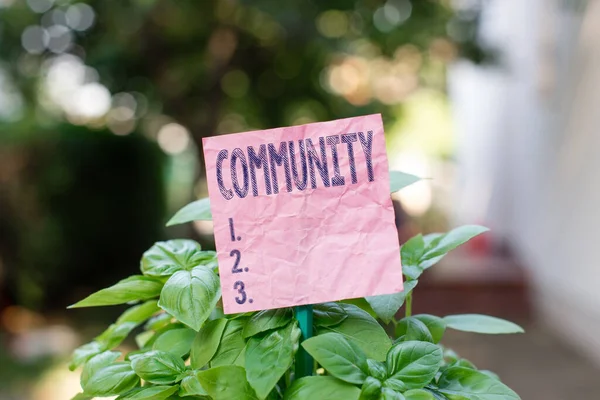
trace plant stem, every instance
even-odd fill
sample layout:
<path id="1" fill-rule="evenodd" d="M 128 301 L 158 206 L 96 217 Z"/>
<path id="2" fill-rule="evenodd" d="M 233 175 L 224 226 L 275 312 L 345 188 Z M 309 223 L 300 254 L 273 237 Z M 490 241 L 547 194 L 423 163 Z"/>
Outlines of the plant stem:
<path id="1" fill-rule="evenodd" d="M 412 292 L 406 297 L 405 304 L 405 317 L 410 317 L 412 314 Z"/>
<path id="2" fill-rule="evenodd" d="M 295 315 L 302 333 L 302 341 L 308 339 L 312 336 L 313 326 L 313 309 L 312 305 L 305 305 L 303 306 L 297 306 L 296 309 Z M 310 355 L 300 346 L 296 355 L 296 359 L 295 378 L 297 379 L 306 376 L 311 376 L 313 372 L 314 361 Z"/>

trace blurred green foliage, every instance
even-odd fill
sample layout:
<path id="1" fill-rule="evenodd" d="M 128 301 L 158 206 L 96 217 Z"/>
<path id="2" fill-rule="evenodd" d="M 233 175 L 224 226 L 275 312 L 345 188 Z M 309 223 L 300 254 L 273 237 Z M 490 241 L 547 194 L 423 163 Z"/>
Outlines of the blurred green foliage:
<path id="1" fill-rule="evenodd" d="M 193 152 L 200 148 L 202 136 L 330 119 L 379 112 L 387 122 L 402 116 L 402 99 L 422 84 L 444 89 L 444 63 L 460 55 L 479 60 L 483 57 L 473 38 L 476 13 L 456 15 L 445 0 L 217 0 L 118 0 L 18 0 L 0 2 L 0 104 L 6 106 L 0 112 L 0 190 L 0 261 L 5 274 L 0 283 L 11 290 L 7 303 L 16 302 L 38 308 L 67 304 L 84 293 L 69 294 L 75 286 L 89 293 L 137 267 L 137 255 L 163 235 L 165 200 L 165 158 L 155 145 L 158 129 L 173 120 L 190 131 Z M 73 114 L 68 107 L 57 103 L 48 87 L 54 76 L 49 66 L 67 54 L 86 68 L 85 81 L 100 83 L 110 94 L 129 93 L 138 104 L 128 120 L 114 119 L 115 95 L 110 112 L 85 119 Z M 72 27 L 80 12 L 73 9 L 85 3 L 93 10 L 94 23 L 84 29 Z M 73 105 L 73 93 L 60 94 Z M 55 81 L 54 91 L 62 89 Z"/>

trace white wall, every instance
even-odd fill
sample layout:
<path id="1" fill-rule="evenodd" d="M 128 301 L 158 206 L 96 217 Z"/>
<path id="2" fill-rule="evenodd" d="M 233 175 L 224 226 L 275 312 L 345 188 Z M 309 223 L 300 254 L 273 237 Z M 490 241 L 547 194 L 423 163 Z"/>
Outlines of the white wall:
<path id="1" fill-rule="evenodd" d="M 459 208 L 455 217 L 461 222 L 486 219 L 497 234 L 510 241 L 530 270 L 535 292 L 535 302 L 542 318 L 573 344 L 600 363 L 600 208 L 600 0 L 589 0 L 585 14 L 572 5 L 582 3 L 574 0 L 491 0 L 485 3 L 481 34 L 485 41 L 501 50 L 501 65 L 494 67 L 478 67 L 464 63 L 456 64 L 451 72 L 450 91 L 457 119 L 459 175 Z"/>

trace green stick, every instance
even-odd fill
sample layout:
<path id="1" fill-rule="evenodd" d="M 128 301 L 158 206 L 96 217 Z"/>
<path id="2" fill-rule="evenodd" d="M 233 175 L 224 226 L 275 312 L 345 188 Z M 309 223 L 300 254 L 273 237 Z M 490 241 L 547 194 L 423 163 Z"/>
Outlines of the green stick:
<path id="1" fill-rule="evenodd" d="M 297 306 L 295 310 L 295 317 L 298 321 L 301 332 L 301 341 L 308 339 L 312 336 L 313 328 L 313 309 L 312 305 L 306 305 L 302 306 Z M 295 377 L 297 379 L 306 376 L 311 376 L 313 372 L 314 361 L 310 355 L 305 351 L 301 345 L 300 346 L 296 354 Z"/>

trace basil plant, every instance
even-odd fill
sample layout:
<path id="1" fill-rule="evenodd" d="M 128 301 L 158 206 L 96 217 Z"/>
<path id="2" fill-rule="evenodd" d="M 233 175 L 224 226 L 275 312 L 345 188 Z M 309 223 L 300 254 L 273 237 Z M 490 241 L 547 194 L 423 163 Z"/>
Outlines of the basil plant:
<path id="1" fill-rule="evenodd" d="M 433 266 L 450 251 L 487 230 L 478 226 L 463 226 L 449 232 L 414 236 L 400 248 L 405 280 L 403 293 L 313 305 L 313 336 L 303 341 L 292 307 L 224 316 L 220 300 L 221 294 L 215 251 L 202 250 L 197 242 L 182 239 L 158 242 L 143 254 L 140 265 L 141 274 L 129 277 L 74 304 L 72 308 L 126 304 L 130 305 L 117 320 L 91 342 L 75 349 L 70 366 L 71 371 L 81 367 L 81 392 L 74 399 L 118 396 L 118 400 L 132 399 L 299 400 L 509 400 L 520 398 L 492 372 L 479 369 L 440 344 L 446 329 L 451 329 L 488 334 L 503 334 L 524 332 L 519 326 L 498 318 L 472 314 L 440 317 L 428 314 L 412 315 L 412 294 L 422 273 Z M 208 198 L 191 203 L 182 209 L 169 221 L 170 225 L 211 218 Z M 295 374 L 295 358 L 298 351 L 307 352 L 315 360 L 311 375 Z M 416 181 L 416 177 L 398 172 L 390 172 L 391 190 L 395 191 Z M 125 354 L 117 349 L 128 336 L 135 333 L 136 349 Z M 397 317 L 403 305 L 404 317 Z"/>

